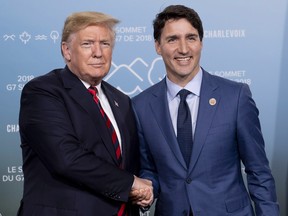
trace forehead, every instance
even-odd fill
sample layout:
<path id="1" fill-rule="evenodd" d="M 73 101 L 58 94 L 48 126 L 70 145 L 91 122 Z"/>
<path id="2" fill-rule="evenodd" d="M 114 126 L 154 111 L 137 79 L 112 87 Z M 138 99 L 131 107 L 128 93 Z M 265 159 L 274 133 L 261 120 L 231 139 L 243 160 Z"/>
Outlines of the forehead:
<path id="1" fill-rule="evenodd" d="M 162 32 L 162 35 L 173 34 L 179 35 L 186 34 L 197 34 L 198 36 L 198 30 L 192 26 L 192 25 L 187 19 L 181 18 L 183 19 L 174 20 L 176 19 L 171 19 L 166 22 Z"/>

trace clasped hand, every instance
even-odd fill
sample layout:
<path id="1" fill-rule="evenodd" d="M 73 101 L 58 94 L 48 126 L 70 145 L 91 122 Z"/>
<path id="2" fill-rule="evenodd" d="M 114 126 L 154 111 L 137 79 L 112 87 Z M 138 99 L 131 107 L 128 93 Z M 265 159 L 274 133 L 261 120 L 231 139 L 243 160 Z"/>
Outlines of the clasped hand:
<path id="1" fill-rule="evenodd" d="M 134 205 L 135 204 L 136 204 L 142 207 L 147 207 L 153 204 L 153 188 L 152 183 L 150 180 L 139 178 L 135 176 L 134 178 L 134 182 L 130 193 L 130 199 Z"/>

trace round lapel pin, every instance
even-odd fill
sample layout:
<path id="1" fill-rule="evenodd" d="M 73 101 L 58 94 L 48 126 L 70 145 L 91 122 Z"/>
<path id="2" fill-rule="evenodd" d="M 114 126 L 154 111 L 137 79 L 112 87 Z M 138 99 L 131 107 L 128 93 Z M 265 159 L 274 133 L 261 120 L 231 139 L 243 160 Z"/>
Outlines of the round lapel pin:
<path id="1" fill-rule="evenodd" d="M 209 104 L 212 106 L 216 105 L 216 99 L 215 98 L 211 98 L 209 101 Z"/>

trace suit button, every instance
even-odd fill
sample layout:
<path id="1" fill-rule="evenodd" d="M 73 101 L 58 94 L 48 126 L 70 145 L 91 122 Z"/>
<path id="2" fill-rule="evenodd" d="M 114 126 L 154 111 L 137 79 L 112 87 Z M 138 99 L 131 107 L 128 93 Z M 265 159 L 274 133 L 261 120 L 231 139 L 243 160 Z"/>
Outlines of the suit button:
<path id="1" fill-rule="evenodd" d="M 188 211 L 184 210 L 183 213 L 183 215 L 187 216 L 188 215 Z"/>
<path id="2" fill-rule="evenodd" d="M 186 181 L 187 184 L 189 184 L 193 181 L 192 180 L 191 178 L 187 178 Z"/>

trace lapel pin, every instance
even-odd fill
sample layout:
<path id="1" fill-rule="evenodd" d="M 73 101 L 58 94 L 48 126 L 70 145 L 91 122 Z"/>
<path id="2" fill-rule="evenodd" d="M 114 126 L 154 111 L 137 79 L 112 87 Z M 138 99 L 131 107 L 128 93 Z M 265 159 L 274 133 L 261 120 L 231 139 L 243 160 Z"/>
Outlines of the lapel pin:
<path id="1" fill-rule="evenodd" d="M 212 106 L 216 105 L 216 99 L 215 98 L 211 98 L 209 101 L 209 104 Z"/>
<path id="2" fill-rule="evenodd" d="M 115 101 L 114 102 L 115 106 L 119 107 L 118 103 Z"/>

